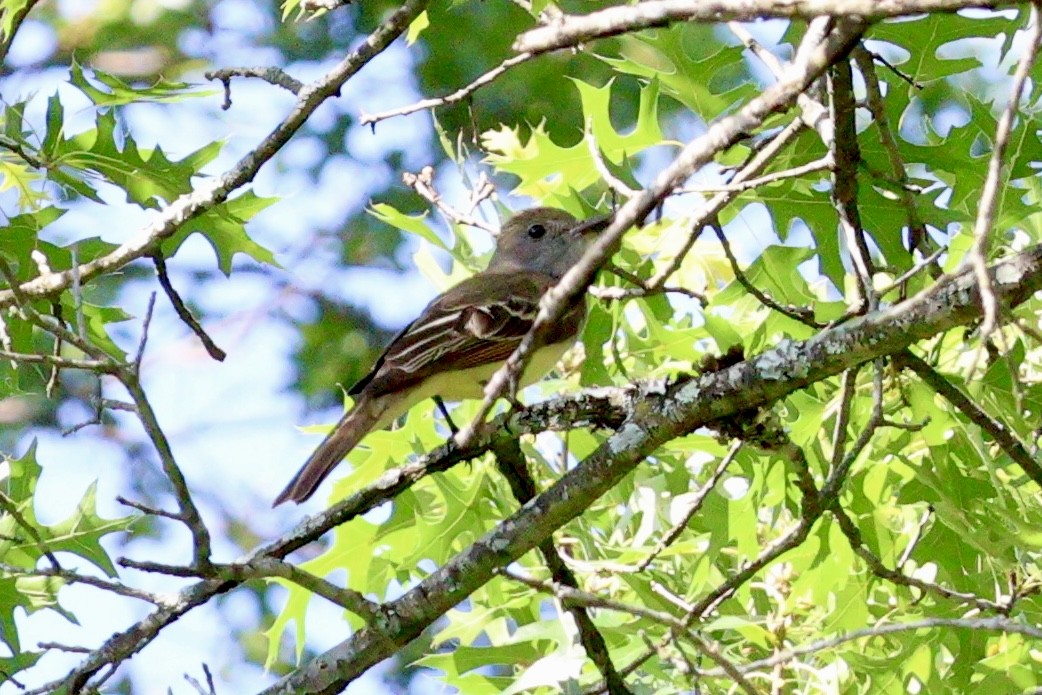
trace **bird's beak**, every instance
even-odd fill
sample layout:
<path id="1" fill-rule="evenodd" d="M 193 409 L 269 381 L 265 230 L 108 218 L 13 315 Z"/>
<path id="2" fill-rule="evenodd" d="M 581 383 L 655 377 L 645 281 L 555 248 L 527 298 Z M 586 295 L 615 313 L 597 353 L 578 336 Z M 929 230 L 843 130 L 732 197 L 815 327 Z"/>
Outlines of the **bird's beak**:
<path id="1" fill-rule="evenodd" d="M 569 231 L 575 236 L 582 236 L 588 234 L 596 234 L 601 232 L 608 227 L 613 218 L 613 213 L 597 216 L 584 221 L 580 223 Z"/>

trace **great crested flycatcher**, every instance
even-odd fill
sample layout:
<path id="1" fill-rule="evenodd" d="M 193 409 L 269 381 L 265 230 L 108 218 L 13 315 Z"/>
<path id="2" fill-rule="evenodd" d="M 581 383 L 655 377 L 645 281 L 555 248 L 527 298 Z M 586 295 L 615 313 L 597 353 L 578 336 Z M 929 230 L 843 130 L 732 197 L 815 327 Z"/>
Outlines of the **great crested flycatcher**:
<path id="1" fill-rule="evenodd" d="M 536 207 L 513 216 L 503 226 L 487 269 L 456 285 L 432 301 L 414 322 L 405 327 L 390 343 L 368 374 L 348 391 L 356 401 L 276 499 L 274 506 L 289 500 L 299 503 L 308 499 L 328 474 L 370 431 L 386 427 L 420 401 L 437 396 L 450 400 L 482 398 L 484 385 L 514 351 L 534 323 L 542 296 L 579 260 L 598 232 L 607 227 L 609 217 L 599 217 L 581 223 L 563 210 Z M 533 354 L 519 381 L 519 386 L 530 384 L 551 369 L 578 335 L 586 314 L 585 302 L 580 295 L 549 329 L 542 347 Z"/>

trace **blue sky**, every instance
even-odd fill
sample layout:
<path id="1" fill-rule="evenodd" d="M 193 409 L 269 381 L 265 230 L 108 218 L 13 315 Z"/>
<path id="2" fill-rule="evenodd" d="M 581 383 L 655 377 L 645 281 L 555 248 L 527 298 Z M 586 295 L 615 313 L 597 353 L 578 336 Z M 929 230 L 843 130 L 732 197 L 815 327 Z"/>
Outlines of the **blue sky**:
<path id="1" fill-rule="evenodd" d="M 338 412 L 306 413 L 301 399 L 286 389 L 292 378 L 290 356 L 298 338 L 286 318 L 308 310 L 301 294 L 316 287 L 371 309 L 378 323 L 397 328 L 412 317 L 436 290 L 418 275 L 371 269 L 345 271 L 335 268 L 335 237 L 316 240 L 317 231 L 333 228 L 352 210 L 357 210 L 395 174 L 380 167 L 383 147 L 408 145 L 416 162 L 426 162 L 427 119 L 422 115 L 382 124 L 374 136 L 368 128 L 351 130 L 347 140 L 355 161 L 340 157 L 326 162 L 316 184 L 303 171 L 323 155 L 318 142 L 299 136 L 262 170 L 251 190 L 282 199 L 249 224 L 250 235 L 275 253 L 283 268 L 268 275 L 246 272 L 200 284 L 193 279 L 193 270 L 215 268 L 213 252 L 201 237 L 191 237 L 170 264 L 172 279 L 187 300 L 207 310 L 206 330 L 229 355 L 222 364 L 210 359 L 160 295 L 143 368 L 144 384 L 190 485 L 201 491 L 198 501 L 215 534 L 217 559 L 232 560 L 240 552 L 220 534 L 220 506 L 246 517 L 263 538 L 275 537 L 323 506 L 325 490 L 307 505 L 270 510 L 271 501 L 319 439 L 298 431 L 298 425 L 334 421 Z M 210 173 L 222 172 L 248 151 L 276 124 L 294 101 L 289 94 L 262 82 L 239 80 L 233 84 L 233 109 L 222 112 L 220 89 L 204 82 L 201 72 L 185 77 L 216 93 L 172 105 L 135 105 L 125 114 L 139 145 L 159 144 L 173 158 L 220 138 L 226 143 L 221 157 L 207 168 Z M 194 610 L 126 665 L 140 692 L 195 693 L 183 674 L 202 679 L 201 663 L 208 663 L 218 680 L 218 692 L 252 692 L 274 678 L 243 662 L 226 624 L 250 627 L 257 619 L 251 598 L 232 594 L 220 612 L 209 606 Z M 26 432 L 15 453 L 21 454 L 34 436 L 39 439 L 38 458 L 44 468 L 39 490 L 40 516 L 47 523 L 66 517 L 89 484 L 97 479 L 100 514 L 113 517 L 128 512 L 113 500 L 129 488 L 123 447 L 89 428 L 65 439 L 52 432 Z M 87 588 L 73 586 L 62 591 L 62 603 L 80 619 L 77 627 L 51 611 L 18 619 L 24 645 L 48 641 L 92 647 L 146 615 L 148 606 Z M 311 124 L 328 128 L 349 109 L 377 110 L 413 100 L 410 51 L 399 43 L 352 81 L 341 99 L 320 109 Z M 118 190 L 105 192 L 111 207 L 77 206 L 47 232 L 51 240 L 66 243 L 96 235 L 119 244 L 154 214 L 124 204 Z M 3 79 L 3 98 L 9 102 L 33 98 L 29 119 L 41 124 L 45 99 L 58 90 L 71 117 L 69 131 L 90 127 L 94 114 L 84 96 L 65 84 L 66 70 L 18 72 Z M 276 62 L 272 50 L 251 48 L 233 33 L 260 22 L 250 2 L 225 0 L 215 12 L 220 40 L 201 48 L 216 65 L 255 65 Z M 172 525 L 161 541 L 140 538 L 125 549 L 128 556 L 183 562 L 189 559 L 189 537 Z M 321 651 L 347 636 L 339 611 L 318 600 L 309 615 L 309 645 Z M 28 20 L 11 50 L 11 65 L 31 64 L 53 48 L 53 35 L 45 25 Z M 29 688 L 61 675 L 82 657 L 51 652 L 18 680 Z M 154 591 L 176 591 L 184 582 L 122 569 L 123 580 Z M 118 302 L 130 312 L 142 317 L 151 287 L 135 282 Z M 121 439 L 138 441 L 144 437 L 135 418 L 118 416 Z M 298 79 L 312 79 L 329 68 L 325 64 L 287 66 Z M 90 415 L 72 406 L 60 412 L 62 423 L 72 426 Z M 349 692 L 376 693 L 376 673 L 357 683 Z M 141 322 L 125 323 L 124 345 L 133 345 Z M 0 212 L 13 215 L 17 209 L 10 198 L 0 198 Z M 0 684 L 0 695 L 20 692 L 12 683 Z M 118 388 L 109 385 L 107 396 L 123 397 Z"/>

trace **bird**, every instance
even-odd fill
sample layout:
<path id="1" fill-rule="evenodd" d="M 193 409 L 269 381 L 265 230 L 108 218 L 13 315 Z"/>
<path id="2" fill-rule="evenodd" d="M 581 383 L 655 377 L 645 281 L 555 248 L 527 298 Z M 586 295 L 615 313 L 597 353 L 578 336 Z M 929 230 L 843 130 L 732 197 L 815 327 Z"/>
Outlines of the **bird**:
<path id="1" fill-rule="evenodd" d="M 324 479 L 369 432 L 385 428 L 417 404 L 429 398 L 456 400 L 483 398 L 485 384 L 520 344 L 537 316 L 541 298 L 577 262 L 612 218 L 600 215 L 582 222 L 562 209 L 538 207 L 516 213 L 503 224 L 487 269 L 454 286 L 430 302 L 415 320 L 394 337 L 367 374 L 348 391 L 355 404 L 347 411 L 274 501 L 273 507 L 291 500 L 299 504 L 310 498 Z M 548 373 L 580 333 L 587 312 L 582 295 L 569 304 L 555 324 L 548 328 L 542 346 L 534 352 L 516 386 L 524 387 Z"/>

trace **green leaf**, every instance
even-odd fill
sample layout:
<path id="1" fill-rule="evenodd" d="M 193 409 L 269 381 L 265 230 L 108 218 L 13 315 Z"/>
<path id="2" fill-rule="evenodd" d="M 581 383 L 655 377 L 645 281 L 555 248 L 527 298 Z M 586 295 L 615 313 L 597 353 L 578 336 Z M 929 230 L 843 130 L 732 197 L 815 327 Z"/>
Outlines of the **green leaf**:
<path id="1" fill-rule="evenodd" d="M 0 3 L 0 27 L 6 44 L 14 32 L 14 23 L 19 14 L 29 6 L 29 0 L 2 0 Z"/>
<path id="2" fill-rule="evenodd" d="M 430 26 L 430 20 L 427 11 L 423 11 L 409 25 L 406 35 L 406 44 L 410 46 L 414 44 L 418 39 L 421 33 Z"/>
<path id="3" fill-rule="evenodd" d="M 56 94 L 48 102 L 47 131 L 40 153 L 47 162 L 48 178 L 93 200 L 101 202 L 86 179 L 98 176 L 124 190 L 128 200 L 146 208 L 156 208 L 192 190 L 191 179 L 206 164 L 214 159 L 221 149 L 221 143 L 213 142 L 179 160 L 170 160 L 159 146 L 152 150 L 139 148 L 131 134 L 117 132 L 116 110 L 101 111 L 96 118 L 96 127 L 69 137 L 65 137 L 63 108 Z"/>
<path id="4" fill-rule="evenodd" d="M 75 509 L 64 521 L 51 525 L 41 524 L 36 517 L 34 500 L 37 483 L 42 470 L 36 459 L 36 445 L 34 441 L 21 459 L 7 458 L 0 467 L 0 474 L 6 469 L 6 476 L 0 479 L 0 486 L 13 507 L 0 506 L 0 556 L 5 564 L 32 570 L 47 553 L 68 552 L 88 561 L 111 576 L 115 574 L 114 564 L 100 544 L 101 539 L 108 535 L 129 530 L 138 517 L 130 516 L 108 519 L 98 516 L 96 506 L 96 484 L 91 483 Z M 14 612 L 19 606 L 29 612 L 44 608 L 55 610 L 71 621 L 76 619 L 58 603 L 58 593 L 64 581 L 53 578 L 26 576 L 10 576 L 0 571 L 0 637 L 17 655 L 20 650 Z"/>
<path id="5" fill-rule="evenodd" d="M 766 248 L 760 256 L 743 271 L 747 280 L 777 302 L 802 307 L 814 306 L 818 299 L 809 289 L 802 275 L 793 271 L 801 264 L 814 256 L 813 249 L 789 246 L 773 245 Z M 735 279 L 713 298 L 714 305 L 727 305 L 748 291 Z"/>
<path id="6" fill-rule="evenodd" d="M 251 190 L 216 206 L 183 225 L 179 231 L 162 243 L 162 254 L 167 257 L 173 256 L 187 237 L 196 232 L 205 237 L 215 252 L 220 270 L 226 275 L 230 275 L 233 256 L 238 253 L 246 254 L 258 262 L 279 267 L 273 253 L 252 240 L 245 230 L 245 223 L 278 199 L 272 197 L 266 198 L 257 197 Z"/>
<path id="7" fill-rule="evenodd" d="M 721 47 L 712 26 L 692 23 L 678 23 L 665 28 L 620 36 L 620 57 L 597 56 L 618 71 L 655 81 L 661 84 L 664 93 L 675 99 L 706 121 L 710 121 L 756 94 L 757 90 L 745 71 L 742 56 L 743 46 L 731 46 Z"/>
<path id="8" fill-rule="evenodd" d="M 582 191 L 601 180 L 596 164 L 586 142 L 582 141 L 569 147 L 560 146 L 553 142 L 543 125 L 534 126 L 527 142 L 521 143 L 520 130 L 506 127 L 482 133 L 482 143 L 488 154 L 485 160 L 498 170 L 516 175 L 521 180 L 513 193 L 543 200 L 553 195 L 564 195 L 571 189 Z M 632 131 L 624 136 L 614 129 L 609 113 L 612 86 L 610 82 L 601 88 L 576 80 L 588 129 L 606 161 L 617 165 L 650 147 L 660 144 L 663 136 L 658 124 L 658 83 L 654 80 L 641 89 L 638 118 Z"/>
<path id="9" fill-rule="evenodd" d="M 967 72 L 982 65 L 978 57 L 972 56 L 955 58 L 941 49 L 957 41 L 1010 34 L 1019 28 L 1019 21 L 996 14 L 985 16 L 949 15 L 936 13 L 898 21 L 885 22 L 874 25 L 870 35 L 871 39 L 890 42 L 909 53 L 909 58 L 896 61 L 902 71 L 917 82 L 940 81 L 949 76 Z M 910 92 L 915 88 L 899 79 L 893 83 Z"/>
<path id="10" fill-rule="evenodd" d="M 450 247 L 425 223 L 429 215 L 425 212 L 416 216 L 411 216 L 400 212 L 392 206 L 382 203 L 376 203 L 369 208 L 369 213 L 382 222 L 393 226 L 401 230 L 415 235 L 444 250 L 449 251 Z"/>
<path id="11" fill-rule="evenodd" d="M 27 651 L 19 652 L 12 650 L 17 652 L 13 656 L 7 657 L 0 657 L 0 673 L 9 680 L 13 680 L 14 676 L 21 671 L 25 670 L 35 665 L 45 651 L 33 652 Z M 3 595 L 3 590 L 0 588 L 0 595 Z M 0 584 L 4 581 L 0 579 Z"/>
<path id="12" fill-rule="evenodd" d="M 88 560 L 101 569 L 110 576 L 116 576 L 116 569 L 107 553 L 99 543 L 102 538 L 110 534 L 129 530 L 137 517 L 131 516 L 107 519 L 97 515 L 97 486 L 96 482 L 89 486 L 74 511 L 61 522 L 47 527 L 48 545 L 53 552 L 63 551 L 69 552 Z"/>
<path id="13" fill-rule="evenodd" d="M 44 207 L 44 202 L 49 200 L 49 196 L 39 185 L 44 179 L 43 174 L 32 167 L 19 155 L 8 150 L 6 143 L 4 149 L 0 149 L 0 193 L 12 189 L 18 190 L 19 207 L 23 209 L 35 209 Z M 24 121 L 25 101 L 3 106 L 2 126 L 3 135 L 15 145 L 30 153 L 36 150 L 27 143 L 27 132 Z"/>
<path id="14" fill-rule="evenodd" d="M 118 77 L 95 68 L 91 70 L 94 79 L 108 89 L 99 89 L 92 84 L 85 75 L 82 66 L 74 59 L 70 67 L 71 78 L 70 83 L 86 95 L 97 107 L 112 107 L 141 102 L 175 103 L 188 98 L 211 96 L 219 92 L 212 89 L 200 89 L 182 82 L 170 82 L 161 78 L 149 87 L 132 87 Z"/>

